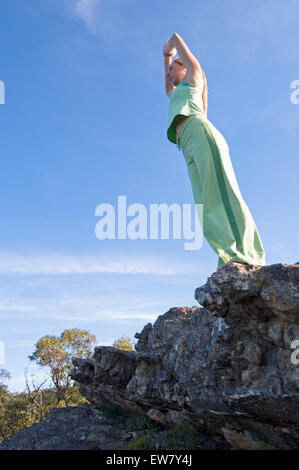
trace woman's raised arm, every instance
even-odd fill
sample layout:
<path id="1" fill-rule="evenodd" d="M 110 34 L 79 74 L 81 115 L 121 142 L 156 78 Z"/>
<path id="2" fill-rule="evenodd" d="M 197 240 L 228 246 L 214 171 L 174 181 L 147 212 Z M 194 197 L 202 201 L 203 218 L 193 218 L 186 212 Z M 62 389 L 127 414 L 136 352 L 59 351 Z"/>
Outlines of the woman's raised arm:
<path id="1" fill-rule="evenodd" d="M 175 87 L 172 85 L 167 76 L 168 75 L 169 65 L 170 67 L 172 61 L 172 57 L 176 54 L 176 51 L 174 47 L 172 47 L 171 52 L 166 51 L 168 44 L 168 40 L 164 42 L 163 50 L 164 60 L 165 80 L 165 90 L 168 97 L 171 93 Z"/>
<path id="2" fill-rule="evenodd" d="M 199 63 L 195 56 L 192 54 L 187 45 L 183 40 L 177 33 L 173 33 L 173 34 L 168 41 L 166 41 L 167 45 L 165 49 L 165 53 L 171 53 L 171 51 L 176 50 L 183 61 L 187 71 L 196 71 L 201 72 L 201 68 Z"/>

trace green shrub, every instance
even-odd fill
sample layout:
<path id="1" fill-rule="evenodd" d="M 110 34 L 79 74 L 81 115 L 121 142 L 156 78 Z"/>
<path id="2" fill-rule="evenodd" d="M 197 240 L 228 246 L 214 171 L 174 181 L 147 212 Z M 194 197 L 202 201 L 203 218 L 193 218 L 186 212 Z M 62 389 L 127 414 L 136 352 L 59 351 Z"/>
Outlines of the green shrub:
<path id="1" fill-rule="evenodd" d="M 265 443 L 267 442 L 263 442 L 258 446 L 257 450 L 276 450 L 276 448 L 273 443 L 274 442 Z"/>
<path id="2" fill-rule="evenodd" d="M 149 430 L 156 430 L 160 429 L 160 428 L 159 424 L 155 422 L 145 415 L 144 415 L 137 413 L 133 413 L 127 420 L 124 424 L 120 426 L 121 428 L 126 430 L 128 431 Z"/>
<path id="3" fill-rule="evenodd" d="M 149 431 L 147 434 L 143 434 L 143 435 L 137 438 L 132 438 L 129 442 L 125 447 L 125 450 L 156 450 L 156 446 L 153 437 L 153 431 Z"/>
<path id="4" fill-rule="evenodd" d="M 110 419 L 114 419 L 120 416 L 122 416 L 122 411 L 118 406 L 114 405 L 99 404 L 97 407 L 102 412 L 103 416 Z"/>
<path id="5" fill-rule="evenodd" d="M 173 429 L 161 432 L 159 432 L 159 428 L 145 429 L 145 433 L 141 436 L 130 440 L 126 447 L 127 450 L 146 450 L 157 449 L 155 442 L 159 444 L 159 449 L 164 450 L 190 450 L 198 448 L 201 442 L 201 438 L 198 432 L 193 427 L 191 424 L 181 420 Z M 139 426 L 139 430 L 141 430 L 142 424 L 145 425 L 145 420 L 143 421 L 135 416 L 133 422 L 133 417 L 131 423 L 134 423 L 134 430 L 136 430 L 137 422 Z M 130 430 L 133 430 L 133 426 Z"/>
<path id="6" fill-rule="evenodd" d="M 191 424 L 185 421 L 181 421 L 177 424 L 173 430 L 168 431 L 168 437 L 165 442 L 167 449 L 165 450 L 190 450 L 198 447 L 201 442 L 201 438 L 198 432 L 194 428 Z"/>

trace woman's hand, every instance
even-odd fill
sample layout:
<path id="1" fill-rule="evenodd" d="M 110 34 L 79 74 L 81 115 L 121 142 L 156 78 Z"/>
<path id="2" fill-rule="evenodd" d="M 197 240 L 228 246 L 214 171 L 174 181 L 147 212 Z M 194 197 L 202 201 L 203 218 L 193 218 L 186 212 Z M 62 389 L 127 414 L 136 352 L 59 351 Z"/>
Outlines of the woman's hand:
<path id="1" fill-rule="evenodd" d="M 168 40 L 164 42 L 163 51 L 163 55 L 166 56 L 173 57 L 177 52 L 175 47 L 171 44 L 170 40 Z"/>

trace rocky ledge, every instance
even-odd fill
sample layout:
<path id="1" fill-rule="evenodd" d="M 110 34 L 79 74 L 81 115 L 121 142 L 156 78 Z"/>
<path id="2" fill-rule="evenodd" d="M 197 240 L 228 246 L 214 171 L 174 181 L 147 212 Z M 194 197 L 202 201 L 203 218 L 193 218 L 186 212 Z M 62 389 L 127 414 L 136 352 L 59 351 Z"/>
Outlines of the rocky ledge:
<path id="1" fill-rule="evenodd" d="M 80 393 L 95 407 L 104 403 L 118 406 L 126 413 L 139 412 L 166 426 L 172 426 L 183 420 L 190 423 L 199 432 L 209 436 L 222 448 L 227 445 L 242 449 L 257 449 L 269 445 L 277 449 L 299 449 L 299 263 L 293 265 L 279 264 L 264 266 L 251 266 L 239 265 L 225 266 L 213 274 L 208 282 L 195 290 L 195 297 L 200 306 L 172 308 L 158 317 L 154 324 L 149 323 L 135 336 L 138 340 L 135 351 L 124 351 L 114 347 L 96 347 L 91 361 L 74 358 L 71 376 L 80 386 Z M 5 443 L 0 448 L 14 448 Z M 32 427 L 19 433 L 28 433 Z M 106 448 L 102 442 L 99 447 Z"/>
<path id="2" fill-rule="evenodd" d="M 172 425 L 182 420 L 189 422 L 200 432 L 208 433 L 219 441 L 223 439 L 234 447 L 245 449 L 256 449 L 268 443 L 277 449 L 299 449 L 299 340 L 296 353 L 296 342 L 299 338 L 299 265 L 275 264 L 270 266 L 242 265 L 225 266 L 213 274 L 208 282 L 195 290 L 195 297 L 200 306 L 173 308 L 158 317 L 154 324 L 149 323 L 135 336 L 138 340 L 135 351 L 130 352 L 111 347 L 100 346 L 95 349 L 93 360 L 74 359 L 73 379 L 80 383 L 80 391 L 92 404 L 107 403 L 117 405 L 130 412 L 140 412 L 161 423 Z"/>

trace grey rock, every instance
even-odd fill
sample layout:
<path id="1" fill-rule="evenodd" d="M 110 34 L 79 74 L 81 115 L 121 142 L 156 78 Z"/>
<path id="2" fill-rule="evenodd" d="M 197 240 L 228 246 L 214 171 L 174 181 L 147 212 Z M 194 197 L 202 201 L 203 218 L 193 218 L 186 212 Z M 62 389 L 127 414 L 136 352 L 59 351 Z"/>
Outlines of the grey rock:
<path id="1" fill-rule="evenodd" d="M 208 282 L 195 290 L 195 297 L 201 306 L 173 308 L 158 317 L 154 324 L 148 323 L 141 332 L 134 335 L 138 340 L 135 352 L 127 352 L 118 373 L 113 367 L 113 381 L 98 380 L 99 372 L 91 377 L 88 384 L 79 381 L 85 367 L 85 362 L 76 363 L 71 376 L 80 382 L 80 392 L 95 404 L 101 399 L 128 409 L 141 412 L 164 424 L 173 425 L 181 419 L 191 422 L 199 432 L 203 432 L 234 445 L 238 442 L 241 447 L 251 449 L 270 442 L 279 449 L 295 449 L 299 447 L 299 366 L 291 362 L 291 342 L 299 336 L 299 265 L 276 264 L 268 266 L 226 266 L 213 274 Z M 110 348 L 105 354 L 121 355 L 120 351 L 114 351 Z M 95 368 L 101 368 L 101 364 L 95 355 Z M 101 346 L 101 355 L 106 350 Z"/>
<path id="2" fill-rule="evenodd" d="M 125 351 L 112 347 L 101 346 L 96 348 L 92 360 L 74 359 L 71 376 L 80 386 L 80 392 L 95 406 L 100 403 L 115 404 L 130 413 L 140 412 L 166 426 L 173 426 L 181 420 L 190 422 L 197 431 L 211 438 L 214 449 L 216 441 L 221 449 L 225 444 L 245 449 L 255 449 L 269 443 L 277 449 L 299 449 L 299 365 L 292 361 L 292 342 L 299 338 L 299 265 L 275 264 L 268 266 L 241 265 L 225 266 L 213 274 L 208 282 L 195 290 L 195 297 L 200 305 L 191 307 L 174 307 L 158 317 L 153 324 L 149 323 L 135 336 L 138 340 L 134 351 Z"/>
<path id="3" fill-rule="evenodd" d="M 130 438 L 127 435 L 126 431 L 117 428 L 117 421 L 104 418 L 100 412 L 96 408 L 89 404 L 83 404 L 78 406 L 57 408 L 50 410 L 49 416 L 43 420 L 19 431 L 12 438 L 2 441 L 0 445 L 0 450 L 103 450 L 123 449 Z"/>

